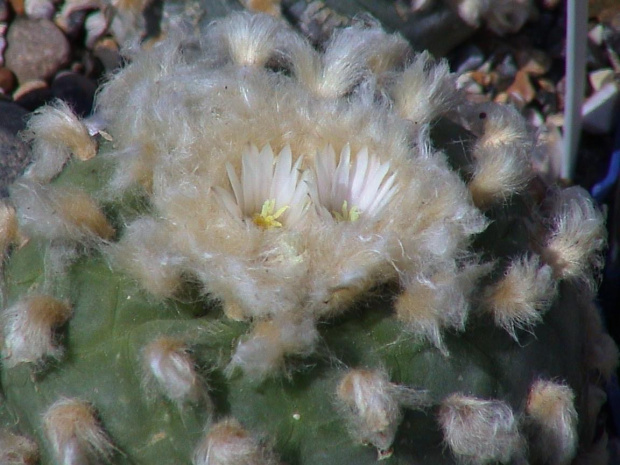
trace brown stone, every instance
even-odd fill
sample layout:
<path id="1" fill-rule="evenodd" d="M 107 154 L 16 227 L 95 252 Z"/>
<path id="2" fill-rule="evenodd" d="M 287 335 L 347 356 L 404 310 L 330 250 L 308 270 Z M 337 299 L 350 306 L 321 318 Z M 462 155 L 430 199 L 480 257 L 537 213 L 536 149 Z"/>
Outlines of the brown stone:
<path id="1" fill-rule="evenodd" d="M 531 82 L 529 74 L 523 70 L 519 70 L 517 73 L 513 82 L 506 92 L 510 97 L 513 103 L 515 103 L 518 107 L 522 107 L 532 101 L 536 97 L 536 92 Z"/>
<path id="2" fill-rule="evenodd" d="M 34 20 L 22 18 L 18 18 L 10 25 L 7 36 L 7 48 L 5 52 L 5 65 L 13 71 L 20 83 L 35 80 L 46 80 L 50 78 L 63 66 L 69 62 L 70 54 L 70 46 L 66 37 L 54 23 L 45 19 Z"/>
<path id="3" fill-rule="evenodd" d="M 25 10 L 24 1 L 25 0 L 9 0 L 9 2 L 13 11 L 17 16 L 21 16 L 24 15 Z"/>
<path id="4" fill-rule="evenodd" d="M 539 76 L 547 73 L 551 67 L 552 61 L 550 56 L 542 50 L 537 49 L 521 50 L 517 54 L 517 62 L 520 69 L 533 76 Z"/>
<path id="5" fill-rule="evenodd" d="M 15 76 L 11 70 L 5 67 L 0 67 L 0 90 L 5 94 L 10 94 L 14 89 L 16 85 L 17 81 Z"/>

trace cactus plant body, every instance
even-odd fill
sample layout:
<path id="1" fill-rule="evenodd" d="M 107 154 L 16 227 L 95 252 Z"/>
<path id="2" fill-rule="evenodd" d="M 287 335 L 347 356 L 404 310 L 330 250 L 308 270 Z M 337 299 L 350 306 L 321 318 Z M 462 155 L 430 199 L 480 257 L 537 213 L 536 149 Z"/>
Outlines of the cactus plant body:
<path id="1" fill-rule="evenodd" d="M 284 24 L 268 16 L 239 13 L 215 22 L 201 38 L 173 34 L 149 50 L 130 52 L 130 63 L 108 80 L 99 93 L 96 116 L 81 121 L 60 101 L 33 115 L 27 132 L 35 159 L 0 210 L 0 244 L 5 252 L 2 325 L 2 462 L 71 465 L 95 463 L 134 464 L 254 465 L 369 464 L 567 464 L 586 455 L 597 437 L 593 427 L 601 402 L 600 386 L 616 367 L 616 347 L 604 332 L 592 301 L 605 240 L 602 215 L 582 189 L 539 189 L 528 162 L 537 147 L 518 113 L 507 107 L 467 104 L 456 90 L 446 63 L 412 52 L 404 40 L 369 25 L 341 29 L 319 52 Z"/>

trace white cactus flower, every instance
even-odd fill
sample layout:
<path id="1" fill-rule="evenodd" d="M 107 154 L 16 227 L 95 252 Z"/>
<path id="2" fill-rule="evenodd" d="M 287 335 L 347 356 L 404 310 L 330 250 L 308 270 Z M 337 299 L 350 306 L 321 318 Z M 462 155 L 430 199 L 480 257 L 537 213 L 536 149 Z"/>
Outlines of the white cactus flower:
<path id="1" fill-rule="evenodd" d="M 315 182 L 309 191 L 317 208 L 319 215 L 325 218 L 333 218 L 338 221 L 349 221 L 353 222 L 360 219 L 376 218 L 382 210 L 393 197 L 398 188 L 395 184 L 396 174 L 390 172 L 390 162 L 381 163 L 378 157 L 369 153 L 366 147 L 362 148 L 356 155 L 352 157 L 350 147 L 347 143 L 341 151 L 337 163 L 335 151 L 331 145 L 316 154 L 314 170 Z"/>
<path id="2" fill-rule="evenodd" d="M 216 186 L 214 190 L 222 206 L 234 217 L 245 223 L 251 223 L 263 229 L 290 227 L 296 225 L 306 212 L 308 195 L 307 184 L 303 182 L 300 167 L 303 160 L 300 156 L 293 165 L 291 148 L 287 144 L 276 157 L 268 143 L 260 152 L 256 146 L 251 145 L 243 152 L 241 160 L 241 173 L 240 178 L 231 164 L 227 163 L 226 168 L 231 190 Z"/>

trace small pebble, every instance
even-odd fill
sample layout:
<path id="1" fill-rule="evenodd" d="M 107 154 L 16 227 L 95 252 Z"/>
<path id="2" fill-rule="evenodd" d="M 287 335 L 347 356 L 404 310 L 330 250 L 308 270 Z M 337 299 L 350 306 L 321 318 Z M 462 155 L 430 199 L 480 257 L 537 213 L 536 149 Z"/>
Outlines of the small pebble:
<path id="1" fill-rule="evenodd" d="M 551 67 L 552 61 L 550 56 L 543 51 L 538 49 L 529 49 L 531 50 L 517 52 L 517 62 L 520 69 L 532 76 L 540 76 L 546 74 Z"/>
<path id="2" fill-rule="evenodd" d="M 618 86 L 614 81 L 605 85 L 599 90 L 586 99 L 582 107 L 583 123 L 584 130 L 594 134 L 607 134 L 612 130 L 614 119 L 620 97 L 620 90 Z"/>
<path id="3" fill-rule="evenodd" d="M 546 123 L 553 126 L 557 128 L 563 127 L 564 123 L 564 117 L 563 113 L 556 113 L 552 114 L 549 114 L 546 118 Z"/>
<path id="4" fill-rule="evenodd" d="M 14 101 L 24 108 L 29 111 L 33 111 L 50 101 L 52 97 L 52 93 L 46 82 L 42 80 L 32 80 L 24 83 L 18 86 L 13 95 Z"/>
<path id="5" fill-rule="evenodd" d="M 24 0 L 9 0 L 9 2 L 14 13 L 18 16 L 23 16 L 25 11 L 24 6 Z"/>
<path id="6" fill-rule="evenodd" d="M 453 59 L 451 60 L 456 73 L 460 74 L 477 69 L 484 63 L 485 59 L 483 52 L 476 46 L 472 44 L 468 44 L 457 48 L 457 49 L 453 54 Z"/>
<path id="7" fill-rule="evenodd" d="M 75 37 L 81 32 L 86 17 L 90 11 L 98 11 L 100 12 L 103 6 L 101 0 L 66 0 L 63 5 L 55 20 L 56 25 L 69 37 Z"/>
<path id="8" fill-rule="evenodd" d="M 0 67 L 0 91 L 5 94 L 11 94 L 15 88 L 17 81 L 15 76 L 13 72 L 9 69 L 5 67 Z"/>
<path id="9" fill-rule="evenodd" d="M 6 47 L 6 34 L 8 27 L 4 22 L 0 23 L 0 66 L 4 66 L 4 54 Z"/>
<path id="10" fill-rule="evenodd" d="M 589 81 L 594 91 L 598 91 L 605 85 L 609 83 L 614 82 L 615 78 L 615 73 L 613 69 L 609 68 L 603 68 L 589 73 L 588 76 Z"/>
<path id="11" fill-rule="evenodd" d="M 28 112 L 20 106 L 13 102 L 2 100 L 0 100 L 0 128 L 14 135 L 15 135 L 26 127 L 26 117 Z"/>
<path id="12" fill-rule="evenodd" d="M 102 11 L 98 10 L 87 15 L 85 19 L 84 25 L 86 32 L 86 36 L 85 43 L 87 48 L 93 49 L 98 39 L 105 34 L 109 26 L 109 20 Z"/>
<path id="13" fill-rule="evenodd" d="M 70 52 L 70 45 L 63 33 L 51 21 L 44 19 L 34 20 L 22 18 L 18 18 L 10 25 L 7 35 L 7 41 L 8 45 L 5 54 L 6 66 L 12 70 L 20 83 L 40 79 L 45 80 L 50 78 L 63 66 L 69 62 Z"/>
<path id="14" fill-rule="evenodd" d="M 97 86 L 96 82 L 80 74 L 72 72 L 60 72 L 54 79 L 51 85 L 51 90 L 54 97 L 59 98 L 67 102 L 76 114 L 81 117 L 87 116 L 91 113 Z"/>
<path id="15" fill-rule="evenodd" d="M 93 52 L 94 56 L 102 63 L 107 73 L 109 73 L 117 69 L 122 64 L 122 59 L 118 45 L 112 38 L 104 38 L 97 41 L 94 47 Z"/>
<path id="16" fill-rule="evenodd" d="M 8 196 L 7 186 L 11 183 L 22 173 L 29 161 L 29 151 L 28 147 L 18 136 L 18 132 L 24 129 L 26 125 L 26 117 L 29 113 L 18 105 L 14 103 L 0 100 L 0 197 Z"/>
<path id="17" fill-rule="evenodd" d="M 508 93 L 506 92 L 499 92 L 493 100 L 495 103 L 506 104 L 510 102 L 510 97 Z"/>
<path id="18" fill-rule="evenodd" d="M 517 107 L 521 108 L 525 105 L 533 101 L 536 95 L 536 91 L 533 86 L 528 73 L 523 70 L 519 70 L 516 74 L 514 81 L 506 91 L 511 98 L 511 100 Z"/>
<path id="19" fill-rule="evenodd" d="M 26 16 L 31 19 L 46 19 L 51 20 L 55 14 L 56 8 L 54 4 L 51 0 L 24 0 L 24 7 Z"/>
<path id="20" fill-rule="evenodd" d="M 515 60 L 511 54 L 507 54 L 497 66 L 496 68 L 497 72 L 501 75 L 502 78 L 508 78 L 513 79 L 516 75 L 519 68 L 515 62 Z"/>
<path id="21" fill-rule="evenodd" d="M 483 90 L 482 86 L 476 81 L 471 72 L 470 72 L 459 75 L 457 78 L 456 84 L 458 89 L 460 89 L 470 94 L 482 94 Z"/>
<path id="22" fill-rule="evenodd" d="M 10 11 L 9 4 L 7 0 L 0 0 L 0 22 L 5 22 L 9 20 L 10 15 Z"/>
<path id="23" fill-rule="evenodd" d="M 589 30 L 588 35 L 589 40 L 596 46 L 601 46 L 605 39 L 605 27 L 601 24 L 597 24 Z"/>

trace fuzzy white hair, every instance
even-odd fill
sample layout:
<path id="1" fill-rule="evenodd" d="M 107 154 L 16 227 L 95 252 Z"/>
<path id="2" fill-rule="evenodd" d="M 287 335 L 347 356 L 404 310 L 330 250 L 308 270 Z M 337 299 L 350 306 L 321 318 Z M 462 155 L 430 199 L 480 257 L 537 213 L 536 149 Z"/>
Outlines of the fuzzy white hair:
<path id="1" fill-rule="evenodd" d="M 552 381 L 539 379 L 531 386 L 526 409 L 526 422 L 533 440 L 530 446 L 532 452 L 538 461 L 555 465 L 568 465 L 575 456 L 578 444 L 577 421 L 578 416 L 574 405 L 575 395 L 569 386 Z"/>
<path id="2" fill-rule="evenodd" d="M 11 367 L 24 362 L 36 363 L 43 361 L 45 357 L 54 358 L 60 358 L 64 352 L 64 348 L 58 345 L 55 336 L 55 330 L 69 319 L 72 313 L 71 307 L 67 303 L 47 295 L 31 295 L 20 300 L 4 310 L 0 316 L 0 321 L 3 333 L 4 346 L 3 351 L 5 365 Z"/>
<path id="3" fill-rule="evenodd" d="M 497 400 L 487 400 L 470 397 L 459 394 L 454 394 L 443 400 L 439 414 L 439 420 L 444 436 L 444 440 L 454 455 L 463 462 L 474 465 L 482 465 L 497 462 L 506 463 L 523 451 L 525 442 L 518 429 L 518 422 L 511 408 L 505 402 Z"/>
<path id="4" fill-rule="evenodd" d="M 391 383 L 386 373 L 382 370 L 350 369 L 340 380 L 337 390 L 337 397 L 339 409 L 345 417 L 352 435 L 360 443 L 373 445 L 380 451 L 387 451 L 391 446 L 402 417 L 401 406 L 420 408 L 425 402 L 425 393 Z"/>
<path id="5" fill-rule="evenodd" d="M 275 465 L 277 462 L 273 455 L 260 444 L 238 421 L 233 418 L 226 418 L 211 426 L 207 434 L 194 451 L 193 465 Z"/>
<path id="6" fill-rule="evenodd" d="M 39 463 L 40 457 L 38 444 L 28 437 L 18 435 L 13 433 L 7 429 L 0 429 L 0 463 L 8 465 L 26 465 L 35 463 Z"/>
<path id="7" fill-rule="evenodd" d="M 57 401 L 48 408 L 43 417 L 43 425 L 45 433 L 51 445 L 55 460 L 61 465 L 82 465 L 89 462 L 93 459 L 100 460 L 110 460 L 116 449 L 98 421 L 94 408 L 88 403 L 79 399 L 64 398 Z"/>
<path id="8" fill-rule="evenodd" d="M 505 329 L 513 339 L 518 340 L 516 330 L 521 329 L 529 330 L 542 320 L 542 316 L 549 308 L 557 292 L 556 282 L 553 277 L 553 272 L 550 266 L 542 263 L 539 256 L 534 255 L 527 257 L 521 257 L 511 262 L 507 268 L 502 279 L 485 290 L 483 300 L 487 308 L 492 314 L 497 325 Z"/>
<path id="9" fill-rule="evenodd" d="M 59 174 L 65 164 L 72 154 L 79 160 L 87 160 L 95 156 L 97 149 L 97 145 L 94 139 L 90 137 L 89 131 L 83 122 L 73 113 L 68 104 L 61 100 L 56 100 L 53 104 L 45 106 L 37 110 L 29 120 L 24 136 L 27 141 L 31 141 L 34 160 L 25 173 L 25 178 L 39 182 L 48 182 Z"/>
<path id="10" fill-rule="evenodd" d="M 188 346 L 179 339 L 166 336 L 162 336 L 149 343 L 143 350 L 142 357 L 145 368 L 145 378 L 144 385 L 148 388 L 152 384 L 156 384 L 160 391 L 166 397 L 177 404 L 181 408 L 185 404 L 200 404 L 200 407 L 210 409 L 210 402 L 207 391 L 207 385 L 197 372 L 194 361 L 190 355 Z"/>
<path id="11" fill-rule="evenodd" d="M 604 217 L 589 195 L 583 188 L 576 186 L 557 191 L 550 202 L 548 218 L 549 230 L 541 254 L 542 258 L 551 265 L 557 278 L 584 282 L 593 289 L 597 272 L 602 268 L 603 262 L 601 252 L 606 244 L 606 234 Z"/>

